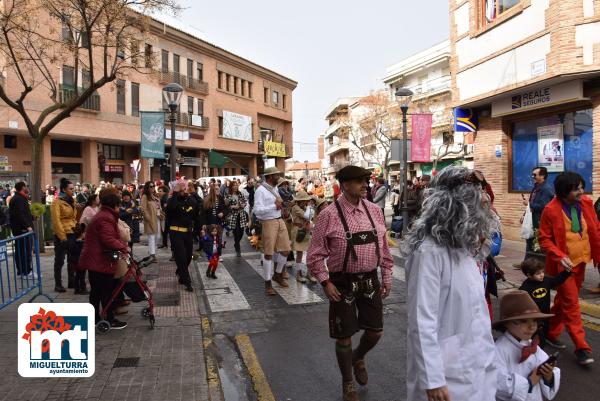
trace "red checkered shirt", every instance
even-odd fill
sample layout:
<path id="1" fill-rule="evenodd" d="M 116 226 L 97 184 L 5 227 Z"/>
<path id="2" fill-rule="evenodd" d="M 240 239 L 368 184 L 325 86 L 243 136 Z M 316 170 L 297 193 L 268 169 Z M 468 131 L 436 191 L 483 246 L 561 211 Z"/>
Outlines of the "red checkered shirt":
<path id="1" fill-rule="evenodd" d="M 307 257 L 307 264 L 310 271 L 321 283 L 329 278 L 328 272 L 342 272 L 347 245 L 344 228 L 336 207 L 332 204 L 324 209 L 319 215 L 313 229 L 311 242 Z M 387 243 L 385 222 L 381 209 L 376 205 L 368 201 L 363 200 L 376 226 L 379 241 L 381 273 L 383 284 L 391 285 L 393 266 L 393 260 Z M 377 268 L 378 262 L 375 243 L 361 245 L 355 245 L 357 260 L 349 254 L 346 272 L 351 273 L 369 272 Z M 342 194 L 338 200 L 349 228 L 352 233 L 372 230 L 372 226 L 361 201 L 357 206 L 352 205 Z"/>

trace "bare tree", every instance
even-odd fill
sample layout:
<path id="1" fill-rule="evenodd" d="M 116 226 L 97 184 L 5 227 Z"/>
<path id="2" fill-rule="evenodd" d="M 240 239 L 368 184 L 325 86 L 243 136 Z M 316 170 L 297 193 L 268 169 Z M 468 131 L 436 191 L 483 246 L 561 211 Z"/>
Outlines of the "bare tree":
<path id="1" fill-rule="evenodd" d="M 455 144 L 449 142 L 439 146 L 437 150 L 435 158 L 433 160 L 432 171 L 436 171 L 438 163 L 445 157 L 449 155 L 464 155 L 464 151 L 462 147 L 458 150 L 450 148 Z"/>
<path id="2" fill-rule="evenodd" d="M 148 15 L 160 11 L 176 13 L 179 9 L 175 0 L 6 0 L 0 12 L 0 56 L 4 61 L 2 75 L 10 74 L 11 82 L 18 82 L 17 89 L 7 87 L 4 80 L 0 80 L 0 98 L 21 116 L 32 139 L 31 161 L 32 177 L 30 185 L 33 199 L 40 200 L 43 140 L 59 123 L 69 117 L 73 111 L 84 104 L 98 89 L 132 71 L 149 73 L 152 68 L 146 68 L 153 58 L 139 65 L 143 51 L 140 47 L 150 22 Z M 74 85 L 68 91 L 60 87 L 56 71 L 58 65 L 67 65 L 73 68 Z M 27 109 L 27 98 L 35 92 L 47 95 L 50 101 L 42 110 Z M 87 72 L 80 83 L 77 72 L 81 69 Z"/>

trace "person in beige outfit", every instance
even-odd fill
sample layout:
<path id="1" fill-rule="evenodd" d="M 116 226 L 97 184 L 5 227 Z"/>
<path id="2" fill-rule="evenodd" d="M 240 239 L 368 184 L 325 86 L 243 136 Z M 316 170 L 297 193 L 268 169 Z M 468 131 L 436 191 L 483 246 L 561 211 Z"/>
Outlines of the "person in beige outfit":
<path id="1" fill-rule="evenodd" d="M 160 200 L 156 194 L 154 182 L 149 181 L 144 184 L 144 192 L 141 198 L 141 205 L 143 212 L 144 232 L 148 238 L 148 245 L 149 253 L 153 258 L 156 262 L 156 243 L 161 241 L 160 220 L 164 219 L 164 215 L 160 205 Z"/>
<path id="2" fill-rule="evenodd" d="M 313 198 L 304 191 L 299 191 L 294 198 L 295 203 L 291 210 L 291 215 L 293 223 L 291 238 L 292 238 L 292 248 L 296 255 L 296 280 L 304 284 L 307 280 L 305 275 L 308 275 L 308 279 L 313 283 L 318 282 L 307 270 L 306 264 L 302 263 L 303 259 L 303 253 L 308 251 L 311 239 L 312 220 L 314 215 L 314 209 L 308 204 Z"/>

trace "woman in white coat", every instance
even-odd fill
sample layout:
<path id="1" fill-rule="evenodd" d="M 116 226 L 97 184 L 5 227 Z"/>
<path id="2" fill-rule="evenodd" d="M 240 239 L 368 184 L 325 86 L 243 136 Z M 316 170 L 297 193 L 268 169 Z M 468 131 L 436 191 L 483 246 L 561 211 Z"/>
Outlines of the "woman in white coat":
<path id="1" fill-rule="evenodd" d="M 484 259 L 489 249 L 488 241 L 483 240 L 491 237 L 493 232 L 498 229 L 498 223 L 490 207 L 489 197 L 482 189 L 482 176 L 475 171 L 460 167 L 448 167 L 438 174 L 427 191 L 420 217 L 414 221 L 402 245 L 402 251 L 406 259 L 408 325 L 407 376 L 408 399 L 412 401 L 495 401 L 497 371 L 494 366 L 495 348 L 491 332 L 491 323 L 484 295 L 484 280 L 479 261 Z"/>

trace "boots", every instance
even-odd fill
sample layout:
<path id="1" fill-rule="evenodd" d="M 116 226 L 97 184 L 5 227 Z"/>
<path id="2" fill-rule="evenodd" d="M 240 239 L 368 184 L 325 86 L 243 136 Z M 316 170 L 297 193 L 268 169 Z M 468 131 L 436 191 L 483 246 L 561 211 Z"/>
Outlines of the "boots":
<path id="1" fill-rule="evenodd" d="M 86 288 L 85 273 L 86 275 L 85 271 L 76 271 L 75 284 L 75 289 L 74 293 L 77 295 L 85 295 L 89 294 L 89 292 Z"/>
<path id="2" fill-rule="evenodd" d="M 344 382 L 343 385 L 343 401 L 360 401 L 358 395 L 355 385 L 353 381 L 349 381 L 351 382 Z"/>
<path id="3" fill-rule="evenodd" d="M 209 277 L 210 279 L 211 275 L 211 267 L 209 267 L 211 266 L 207 267 L 206 273 L 206 277 Z"/>
<path id="4" fill-rule="evenodd" d="M 217 277 L 215 273 L 216 269 L 216 268 L 212 269 L 211 268 L 210 278 L 217 279 Z"/>
<path id="5" fill-rule="evenodd" d="M 276 293 L 272 286 L 271 280 L 267 281 L 265 281 L 265 289 L 266 295 L 270 296 L 274 296 L 278 293 Z"/>
<path id="6" fill-rule="evenodd" d="M 72 264 L 72 263 L 67 262 L 68 283 L 68 289 L 72 289 L 76 288 L 76 279 L 75 281 L 76 272 Z"/>
<path id="7" fill-rule="evenodd" d="M 61 267 L 54 266 L 55 289 L 53 289 L 57 292 L 63 293 L 67 291 L 66 290 L 62 285 L 62 279 L 61 275 L 62 271 Z"/>
<path id="8" fill-rule="evenodd" d="M 282 275 L 282 273 L 275 273 L 273 276 L 272 280 L 276 282 L 279 286 L 286 288 L 290 286 L 289 285 Z"/>

